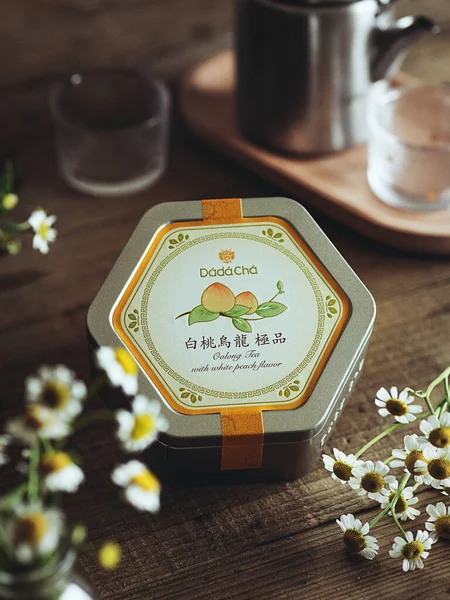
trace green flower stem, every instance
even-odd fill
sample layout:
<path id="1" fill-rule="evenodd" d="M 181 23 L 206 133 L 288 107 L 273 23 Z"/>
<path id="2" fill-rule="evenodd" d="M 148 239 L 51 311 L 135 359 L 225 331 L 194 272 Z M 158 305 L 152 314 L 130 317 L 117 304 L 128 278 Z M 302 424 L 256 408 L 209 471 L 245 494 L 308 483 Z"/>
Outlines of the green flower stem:
<path id="1" fill-rule="evenodd" d="M 391 433 L 403 425 L 402 423 L 396 423 L 382 432 L 376 436 L 362 447 L 355 455 L 357 459 L 373 445 L 387 435 Z"/>
<path id="2" fill-rule="evenodd" d="M 103 410 L 94 411 L 79 418 L 74 424 L 74 430 L 78 431 L 96 423 L 108 421 L 111 422 L 115 420 L 115 413 L 112 411 L 106 409 Z"/>
<path id="3" fill-rule="evenodd" d="M 31 448 L 29 469 L 28 488 L 28 495 L 29 501 L 34 501 L 38 499 L 39 489 L 39 469 L 40 447 L 38 440 L 32 449 Z"/>
<path id="4" fill-rule="evenodd" d="M 400 494 L 396 495 L 393 499 L 392 504 L 392 508 L 391 510 L 393 519 L 402 535 L 405 540 L 407 539 L 406 534 L 403 528 L 400 523 L 396 514 L 395 509 L 397 502 L 397 501 L 400 496 Z M 403 479 L 399 488 L 402 492 L 411 474 L 407 474 Z"/>
<path id="5" fill-rule="evenodd" d="M 27 490 L 27 483 L 22 483 L 0 498 L 0 511 L 7 509 L 12 505 L 15 504 L 16 500 L 20 499 Z"/>
<path id="6" fill-rule="evenodd" d="M 15 557 L 14 552 L 14 550 L 10 540 L 6 532 L 4 531 L 3 526 L 0 525 L 0 544 L 2 548 L 7 555 L 9 559 L 13 561 Z"/>
<path id="7" fill-rule="evenodd" d="M 409 423 L 400 423 L 396 423 L 379 434 L 372 439 L 355 454 L 355 457 L 358 458 L 366 451 L 378 441 L 390 433 L 401 427 L 411 424 Z M 420 420 L 426 418 L 432 414 L 431 411 L 417 417 L 416 420 Z M 441 406 L 441 402 L 438 406 L 439 407 Z"/>
<path id="8" fill-rule="evenodd" d="M 388 464 L 393 460 L 394 460 L 395 457 L 391 456 L 390 457 L 386 459 L 382 462 L 385 462 L 383 463 L 387 465 Z"/>
<path id="9" fill-rule="evenodd" d="M 47 439 L 46 438 L 42 438 L 42 443 L 44 450 L 45 453 L 49 454 L 53 452 L 54 450 L 54 449 L 51 442 Z"/>
<path id="10" fill-rule="evenodd" d="M 22 222 L 23 223 L 18 223 L 11 221 L 9 222 L 0 224 L 0 228 L 3 232 L 12 233 L 17 233 L 24 232 L 31 229 L 31 226 L 28 221 Z"/>
<path id="11" fill-rule="evenodd" d="M 14 189 L 14 169 L 13 165 L 11 161 L 6 161 L 4 169 L 4 195 L 11 193 L 13 193 Z"/>
<path id="12" fill-rule="evenodd" d="M 395 495 L 391 501 L 386 508 L 377 515 L 369 524 L 370 529 L 376 525 L 380 519 L 384 517 L 392 509 L 392 515 L 395 516 L 395 509 L 396 504 L 404 489 L 405 488 L 411 474 L 406 474 L 403 478 L 397 491 Z M 405 538 L 404 531 L 398 523 L 396 515 L 394 519 L 397 523 Z"/>
<path id="13" fill-rule="evenodd" d="M 445 397 L 447 406 L 450 404 L 450 396 L 449 379 L 447 376 L 444 380 Z"/>

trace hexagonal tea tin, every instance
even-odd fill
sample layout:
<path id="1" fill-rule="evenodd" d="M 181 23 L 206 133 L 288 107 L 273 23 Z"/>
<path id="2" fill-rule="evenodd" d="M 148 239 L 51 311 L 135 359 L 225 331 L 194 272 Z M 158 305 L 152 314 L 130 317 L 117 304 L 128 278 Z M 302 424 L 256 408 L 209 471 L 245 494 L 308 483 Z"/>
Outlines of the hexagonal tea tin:
<path id="1" fill-rule="evenodd" d="M 88 311 L 87 323 L 91 353 L 99 346 L 116 346 L 121 342 L 135 358 L 140 367 L 139 380 L 140 392 L 160 399 L 169 428 L 144 456 L 163 479 L 185 481 L 291 479 L 301 476 L 312 468 L 361 370 L 375 315 L 375 306 L 372 296 L 316 223 L 299 204 L 287 198 L 252 198 L 166 203 L 155 206 L 144 215 Z M 105 401 L 113 406 L 129 404 L 129 399 L 112 389 L 105 394 Z"/>

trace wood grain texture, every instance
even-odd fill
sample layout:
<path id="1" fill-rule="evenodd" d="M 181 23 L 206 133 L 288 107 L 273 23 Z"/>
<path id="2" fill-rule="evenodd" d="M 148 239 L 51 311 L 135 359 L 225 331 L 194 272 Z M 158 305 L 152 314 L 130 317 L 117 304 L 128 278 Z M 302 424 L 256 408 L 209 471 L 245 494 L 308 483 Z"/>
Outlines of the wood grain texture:
<path id="1" fill-rule="evenodd" d="M 346 512 L 357 512 L 367 519 L 375 514 L 372 503 L 356 499 L 351 489 L 333 483 L 321 467 L 300 481 L 288 483 L 163 489 L 161 512 L 155 516 L 138 514 L 123 504 L 109 480 L 110 468 L 124 457 L 117 451 L 111 428 L 104 426 L 77 436 L 74 450 L 84 456 L 88 482 L 75 497 L 67 497 L 66 508 L 73 519 L 86 519 L 91 539 L 80 561 L 105 600 L 193 599 L 270 599 L 347 600 L 400 600 L 426 591 L 431 597 L 446 597 L 449 583 L 441 561 L 446 560 L 448 548 L 442 543 L 432 550 L 425 572 L 402 577 L 399 565 L 387 555 L 395 533 L 391 523 L 383 521 L 374 533 L 381 539 L 382 555 L 373 563 L 347 557 L 334 519 Z M 92 199 L 67 189 L 56 176 L 52 148 L 46 144 L 31 147 L 19 156 L 17 165 L 23 181 L 20 210 L 24 218 L 37 203 L 57 214 L 59 239 L 46 258 L 26 247 L 18 258 L 0 258 L 0 310 L 1 386 L 8 392 L 1 401 L 3 419 L 22 403 L 23 379 L 41 363 L 65 363 L 86 378 L 88 373 L 84 321 L 87 307 L 144 211 L 157 202 L 219 197 L 274 195 L 279 191 L 197 143 L 177 125 L 173 141 L 169 169 L 162 181 L 149 191 L 128 199 Z M 317 214 L 317 220 L 376 297 L 378 316 L 364 372 L 333 433 L 328 451 L 335 445 L 347 452 L 358 448 L 384 424 L 372 405 L 374 393 L 382 384 L 425 386 L 448 362 L 450 354 L 450 273 L 447 260 L 412 257 L 390 251 Z M 105 574 L 95 561 L 95 549 L 106 538 L 114 538 L 123 545 L 124 559 L 117 571 Z M 400 447 L 403 432 L 398 432 L 385 443 Z M 2 489 L 15 478 L 8 470 L 1 480 Z M 421 508 L 431 499 L 439 500 L 435 493 L 421 498 Z M 385 458 L 382 445 L 370 455 Z"/>

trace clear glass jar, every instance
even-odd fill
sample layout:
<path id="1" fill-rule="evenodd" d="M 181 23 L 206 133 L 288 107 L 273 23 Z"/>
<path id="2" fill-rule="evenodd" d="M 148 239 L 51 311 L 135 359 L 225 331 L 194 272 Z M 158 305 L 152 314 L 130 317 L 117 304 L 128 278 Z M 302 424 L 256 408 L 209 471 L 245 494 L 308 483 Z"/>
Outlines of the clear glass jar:
<path id="1" fill-rule="evenodd" d="M 0 564 L 0 599 L 5 600 L 96 600 L 100 599 L 95 593 L 91 586 L 75 566 L 76 551 L 70 548 L 61 553 L 59 560 L 55 563 L 38 568 L 14 573 L 3 570 Z"/>

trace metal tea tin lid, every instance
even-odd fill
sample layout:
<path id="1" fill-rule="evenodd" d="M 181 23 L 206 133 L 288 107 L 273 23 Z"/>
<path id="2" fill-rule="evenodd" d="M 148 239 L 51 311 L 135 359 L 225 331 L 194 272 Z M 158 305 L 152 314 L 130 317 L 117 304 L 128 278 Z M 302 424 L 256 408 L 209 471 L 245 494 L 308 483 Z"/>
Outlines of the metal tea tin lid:
<path id="1" fill-rule="evenodd" d="M 261 460 L 263 443 L 298 441 L 310 438 L 322 428 L 355 360 L 371 331 L 375 311 L 372 297 L 345 261 L 304 209 L 294 201 L 282 198 L 232 199 L 160 204 L 144 216 L 90 309 L 88 316 L 88 328 L 97 345 L 116 345 L 119 338 L 141 366 L 140 389 L 150 395 L 159 394 L 170 426 L 163 442 L 176 447 L 222 446 L 222 469 L 255 468 Z"/>

